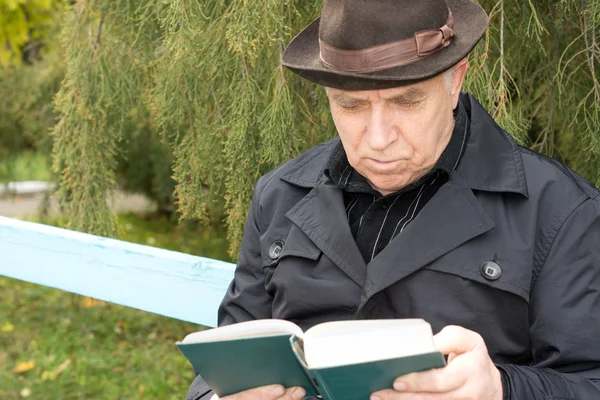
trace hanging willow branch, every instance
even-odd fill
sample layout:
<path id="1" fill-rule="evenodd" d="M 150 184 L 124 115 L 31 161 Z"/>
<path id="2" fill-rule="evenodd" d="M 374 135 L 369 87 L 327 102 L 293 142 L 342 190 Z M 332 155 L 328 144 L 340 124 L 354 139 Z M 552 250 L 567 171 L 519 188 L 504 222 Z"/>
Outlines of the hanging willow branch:
<path id="1" fill-rule="evenodd" d="M 113 190 L 142 172 L 150 193 L 158 193 L 175 204 L 182 217 L 227 224 L 232 257 L 237 251 L 253 187 L 259 176 L 310 147 L 335 135 L 324 90 L 284 70 L 278 63 L 285 44 L 319 14 L 322 3 L 286 0 L 190 0 L 186 1 L 134 0 L 123 2 L 96 0 L 78 3 L 81 15 L 73 8 L 70 23 L 64 25 L 63 40 L 67 56 L 67 77 L 55 103 L 62 116 L 55 130 L 55 170 L 61 174 L 61 191 L 74 228 L 110 234 L 115 230 L 106 202 Z M 556 156 L 593 181 L 600 182 L 600 141 L 599 62 L 600 2 L 588 0 L 573 2 L 542 0 L 481 0 L 490 17 L 490 29 L 478 47 L 472 52 L 466 86 L 517 141 Z M 92 46 L 81 33 L 90 28 L 101 33 L 101 40 Z"/>

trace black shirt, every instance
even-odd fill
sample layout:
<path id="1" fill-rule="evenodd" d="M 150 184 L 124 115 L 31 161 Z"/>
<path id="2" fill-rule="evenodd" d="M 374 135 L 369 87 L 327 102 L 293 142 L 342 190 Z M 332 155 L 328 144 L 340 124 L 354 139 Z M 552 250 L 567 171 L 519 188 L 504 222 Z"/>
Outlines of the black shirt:
<path id="1" fill-rule="evenodd" d="M 333 182 L 344 191 L 344 199 L 348 220 L 352 233 L 364 259 L 367 264 L 416 218 L 419 212 L 433 196 L 441 186 L 445 184 L 458 165 L 464 152 L 469 135 L 469 123 L 468 116 L 464 107 L 459 101 L 455 113 L 455 125 L 450 141 L 435 165 L 428 173 L 415 182 L 393 193 L 384 196 L 370 186 L 367 180 L 350 166 L 345 152 L 341 143 L 334 150 L 327 164 L 324 172 Z"/>

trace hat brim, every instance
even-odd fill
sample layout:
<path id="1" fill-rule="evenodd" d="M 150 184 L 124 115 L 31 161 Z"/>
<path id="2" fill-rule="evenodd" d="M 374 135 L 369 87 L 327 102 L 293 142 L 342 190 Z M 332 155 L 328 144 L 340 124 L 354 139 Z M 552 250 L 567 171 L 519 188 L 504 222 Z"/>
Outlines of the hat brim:
<path id="1" fill-rule="evenodd" d="M 447 0 L 447 4 L 454 16 L 454 36 L 450 45 L 434 54 L 410 64 L 370 73 L 357 73 L 343 72 L 330 69 L 324 66 L 320 59 L 319 36 L 319 18 L 314 21 L 292 40 L 282 55 L 281 64 L 302 77 L 323 86 L 347 90 L 371 90 L 395 87 L 417 82 L 437 75 L 445 71 L 457 63 L 471 52 L 484 34 L 488 26 L 488 16 L 482 8 L 469 0 Z"/>

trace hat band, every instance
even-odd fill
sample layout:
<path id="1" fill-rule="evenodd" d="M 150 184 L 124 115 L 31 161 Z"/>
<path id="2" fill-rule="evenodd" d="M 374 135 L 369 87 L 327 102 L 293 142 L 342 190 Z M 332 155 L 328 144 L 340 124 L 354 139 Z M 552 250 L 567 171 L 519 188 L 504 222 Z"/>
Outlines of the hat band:
<path id="1" fill-rule="evenodd" d="M 368 73 L 410 64 L 429 56 L 450 45 L 451 40 L 454 35 L 454 26 L 453 15 L 449 9 L 446 25 L 436 30 L 426 30 L 415 33 L 415 37 L 359 50 L 346 50 L 334 47 L 319 39 L 321 60 L 327 68 L 343 72 Z"/>

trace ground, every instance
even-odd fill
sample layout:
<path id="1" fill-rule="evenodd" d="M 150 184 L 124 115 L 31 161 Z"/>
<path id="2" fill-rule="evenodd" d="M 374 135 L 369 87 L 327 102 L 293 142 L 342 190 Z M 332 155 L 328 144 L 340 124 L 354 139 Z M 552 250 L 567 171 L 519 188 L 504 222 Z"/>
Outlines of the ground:
<path id="1" fill-rule="evenodd" d="M 174 344 L 189 333 L 205 327 L 32 284 L 0 276 L 0 399 L 7 400 L 30 398 L 35 400 L 76 399 L 183 399 L 193 376 L 191 367 Z M 150 213 L 138 212 L 120 214 L 118 220 L 121 239 L 187 253 L 225 260 L 227 244 L 223 232 L 213 228 L 204 228 L 195 224 L 175 224 L 165 217 Z M 35 215 L 41 196 L 0 200 L 0 214 L 22 217 Z M 119 210 L 143 208 L 149 203 L 137 197 L 116 197 Z M 43 221 L 61 227 L 67 220 L 61 217 L 49 217 Z"/>

